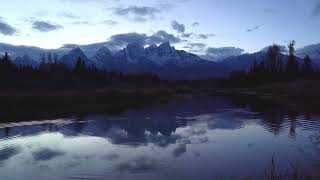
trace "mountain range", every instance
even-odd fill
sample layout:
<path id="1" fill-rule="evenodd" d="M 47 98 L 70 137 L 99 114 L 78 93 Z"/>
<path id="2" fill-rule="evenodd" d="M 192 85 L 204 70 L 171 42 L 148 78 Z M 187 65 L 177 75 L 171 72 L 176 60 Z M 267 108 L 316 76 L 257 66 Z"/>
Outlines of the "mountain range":
<path id="1" fill-rule="evenodd" d="M 168 43 L 163 43 L 158 46 L 152 45 L 146 48 L 139 44 L 135 43 L 128 44 L 126 47 L 118 51 L 111 51 L 102 43 L 79 46 L 73 45 L 67 45 L 61 48 L 55 49 L 42 49 L 37 47 L 27 46 L 18 46 L 0 43 L 0 53 L 8 52 L 12 58 L 14 64 L 21 66 L 30 65 L 34 67 L 38 66 L 40 62 L 40 54 L 46 52 L 56 53 L 60 57 L 58 61 L 66 64 L 69 68 L 73 68 L 79 56 L 89 66 L 94 65 L 100 69 L 118 71 L 125 73 L 153 73 L 165 79 L 201 79 L 227 76 L 232 70 L 248 70 L 255 60 L 258 62 L 264 60 L 266 56 L 265 48 L 258 52 L 250 54 L 249 53 L 236 56 L 227 57 L 223 60 L 219 62 L 208 61 L 194 54 L 181 50 L 177 50 Z M 320 64 L 320 54 L 318 50 L 320 49 L 320 44 L 307 46 L 296 50 L 298 62 L 302 62 L 302 58 L 307 54 L 309 55 L 315 64 Z M 281 54 L 279 58 L 287 59 L 286 54 Z"/>

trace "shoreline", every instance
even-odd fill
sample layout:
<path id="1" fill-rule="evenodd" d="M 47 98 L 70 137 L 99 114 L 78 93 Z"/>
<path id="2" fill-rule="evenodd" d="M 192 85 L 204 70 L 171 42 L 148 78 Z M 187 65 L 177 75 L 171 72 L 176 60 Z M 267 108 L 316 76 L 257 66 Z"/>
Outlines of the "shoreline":
<path id="1" fill-rule="evenodd" d="M 53 117 L 83 115 L 91 112 L 117 114 L 129 109 L 140 108 L 167 103 L 170 99 L 181 96 L 193 96 L 197 95 L 214 96 L 223 96 L 231 98 L 241 98 L 245 101 L 250 98 L 255 98 L 258 100 L 272 101 L 274 103 L 286 106 L 290 109 L 297 111 L 315 113 L 320 113 L 318 108 L 320 104 L 318 93 L 320 96 L 320 90 L 302 87 L 316 83 L 313 81 L 311 82 L 298 82 L 300 88 L 296 89 L 291 86 L 298 86 L 294 83 L 285 83 L 253 88 L 210 88 L 206 87 L 202 88 L 181 87 L 147 88 L 129 88 L 125 89 L 115 88 L 109 88 L 69 90 L 48 90 L 24 92 L 18 91 L 12 92 L 4 91 L 0 92 L 0 122 L 6 122 L 15 121 L 23 119 L 32 119 L 32 117 L 40 117 L 37 119 L 45 119 L 49 117 Z M 304 93 L 300 93 L 303 89 Z"/>

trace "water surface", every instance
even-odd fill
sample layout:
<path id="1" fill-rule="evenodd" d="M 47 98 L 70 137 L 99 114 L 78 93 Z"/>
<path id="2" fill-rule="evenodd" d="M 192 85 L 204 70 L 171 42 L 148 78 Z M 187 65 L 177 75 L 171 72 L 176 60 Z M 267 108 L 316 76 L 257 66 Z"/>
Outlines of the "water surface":
<path id="1" fill-rule="evenodd" d="M 91 115 L 50 120 L 32 121 L 13 123 L 0 123 L 0 179 L 10 180 L 39 179 L 53 180 L 70 179 L 133 179 L 142 180 L 172 179 L 199 180 L 224 178 L 235 179 L 250 177 L 259 179 L 264 177 L 266 169 L 270 168 L 273 156 L 278 171 L 285 171 L 293 165 L 309 175 L 320 178 L 320 117 L 313 114 L 294 111 L 285 107 L 262 101 L 246 99 L 233 99 L 222 97 L 194 96 L 174 99 L 167 104 L 126 111 L 117 115 Z"/>

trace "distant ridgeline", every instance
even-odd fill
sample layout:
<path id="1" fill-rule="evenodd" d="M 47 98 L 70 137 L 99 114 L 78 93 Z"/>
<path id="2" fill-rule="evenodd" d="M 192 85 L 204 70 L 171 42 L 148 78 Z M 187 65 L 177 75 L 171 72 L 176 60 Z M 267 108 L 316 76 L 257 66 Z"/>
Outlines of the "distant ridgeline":
<path id="1" fill-rule="evenodd" d="M 159 46 L 153 45 L 146 48 L 137 43 L 133 43 L 128 45 L 123 49 L 115 53 L 111 53 L 108 48 L 103 46 L 98 48 L 96 53 L 92 54 L 92 50 L 90 50 L 90 58 L 78 47 L 74 48 L 66 54 L 61 52 L 62 50 L 53 50 L 53 52 L 47 52 L 45 55 L 41 53 L 39 60 L 35 60 L 27 55 L 16 57 L 12 62 L 18 66 L 26 66 L 38 67 L 42 64 L 55 62 L 64 64 L 69 68 L 74 68 L 79 57 L 85 62 L 86 67 L 91 67 L 94 65 L 97 69 L 101 70 L 121 72 L 127 74 L 135 74 L 148 73 L 155 74 L 163 79 L 178 80 L 205 79 L 209 78 L 226 76 L 230 73 L 230 69 L 221 64 L 203 59 L 196 55 L 179 50 L 177 50 L 168 43 L 164 43 Z M 33 52 L 39 52 L 39 49 L 32 49 Z M 9 51 L 10 55 L 15 53 Z"/>
<path id="2" fill-rule="evenodd" d="M 125 48 L 116 53 L 112 54 L 107 47 L 102 47 L 94 54 L 92 58 L 88 58 L 86 55 L 79 47 L 75 48 L 65 55 L 59 56 L 57 52 L 40 53 L 40 57 L 38 61 L 33 60 L 30 56 L 26 55 L 16 57 L 13 61 L 7 52 L 0 60 L 0 80 L 6 83 L 1 83 L 0 86 L 21 87 L 62 87 L 69 86 L 73 87 L 100 86 L 104 86 L 113 82 L 155 83 L 167 80 L 193 80 L 212 81 L 213 84 L 224 85 L 229 84 L 241 86 L 244 85 L 257 85 L 270 82 L 279 81 L 289 81 L 301 78 L 313 78 L 318 77 L 319 72 L 316 63 L 312 62 L 310 57 L 307 55 L 302 59 L 296 57 L 294 48 L 295 42 L 291 42 L 288 46 L 289 51 L 288 55 L 282 54 L 279 46 L 275 45 L 271 46 L 265 50 L 252 55 L 245 54 L 237 57 L 231 57 L 226 59 L 219 63 L 205 60 L 193 54 L 188 53 L 184 51 L 177 50 L 168 43 L 164 43 L 159 46 L 153 45 L 146 48 L 138 44 L 130 44 Z"/>

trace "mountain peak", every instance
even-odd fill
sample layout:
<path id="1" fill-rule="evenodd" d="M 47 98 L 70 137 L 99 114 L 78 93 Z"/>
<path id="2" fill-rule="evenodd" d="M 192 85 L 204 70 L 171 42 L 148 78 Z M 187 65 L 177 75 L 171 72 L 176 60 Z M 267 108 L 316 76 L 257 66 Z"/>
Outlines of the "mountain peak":
<path id="1" fill-rule="evenodd" d="M 93 58 L 98 61 L 102 61 L 110 57 L 111 55 L 111 54 L 108 48 L 103 46 L 103 47 L 100 48 L 96 53 Z"/>
<path id="2" fill-rule="evenodd" d="M 75 47 L 75 48 L 70 51 L 72 52 L 82 52 L 81 48 L 79 47 Z"/>
<path id="3" fill-rule="evenodd" d="M 161 44 L 160 44 L 159 48 L 173 48 L 170 43 L 171 42 L 165 42 Z"/>
<path id="4" fill-rule="evenodd" d="M 74 48 L 74 49 L 70 51 L 68 55 L 69 55 L 74 58 L 79 58 L 79 57 L 84 60 L 87 60 L 88 59 L 85 54 L 81 49 L 80 47 L 78 47 Z"/>
<path id="5" fill-rule="evenodd" d="M 101 47 L 97 52 L 96 55 L 99 54 L 107 55 L 110 56 L 111 55 L 110 50 L 106 47 L 105 46 Z"/>

